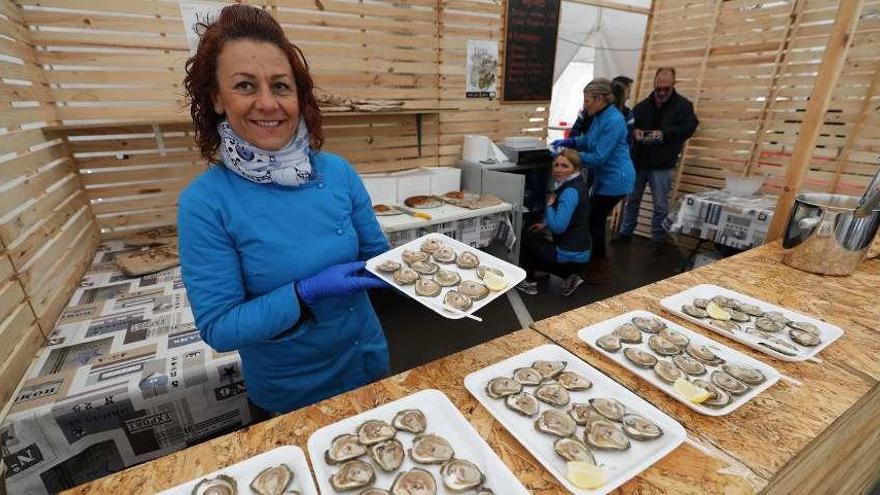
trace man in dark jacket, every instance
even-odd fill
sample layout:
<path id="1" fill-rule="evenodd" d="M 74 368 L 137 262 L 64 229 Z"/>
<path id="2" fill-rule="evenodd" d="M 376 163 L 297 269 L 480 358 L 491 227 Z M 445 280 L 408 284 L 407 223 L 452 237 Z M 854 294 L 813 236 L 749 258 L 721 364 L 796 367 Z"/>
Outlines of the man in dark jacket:
<path id="1" fill-rule="evenodd" d="M 634 191 L 627 197 L 621 230 L 613 242 L 620 243 L 629 242 L 636 227 L 641 199 L 646 185 L 650 185 L 653 201 L 651 240 L 657 242 L 665 241 L 665 232 L 661 225 L 668 212 L 668 202 L 677 163 L 685 142 L 693 135 L 698 125 L 698 120 L 694 112 L 692 103 L 675 91 L 675 68 L 658 68 L 654 78 L 654 91 L 633 109 L 635 121 L 633 136 L 632 156 L 636 171 L 636 181 Z"/>

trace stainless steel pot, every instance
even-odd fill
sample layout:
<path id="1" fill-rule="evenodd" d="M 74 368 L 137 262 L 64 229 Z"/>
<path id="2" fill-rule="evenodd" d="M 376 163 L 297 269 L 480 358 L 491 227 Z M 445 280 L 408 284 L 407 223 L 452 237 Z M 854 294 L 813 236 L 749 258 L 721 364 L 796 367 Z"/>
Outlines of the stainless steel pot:
<path id="1" fill-rule="evenodd" d="M 880 226 L 880 208 L 874 207 L 855 215 L 860 203 L 860 198 L 851 196 L 807 193 L 797 195 L 782 243 L 783 251 L 783 263 L 809 272 L 830 275 L 846 275 L 852 273 L 865 256 Z"/>

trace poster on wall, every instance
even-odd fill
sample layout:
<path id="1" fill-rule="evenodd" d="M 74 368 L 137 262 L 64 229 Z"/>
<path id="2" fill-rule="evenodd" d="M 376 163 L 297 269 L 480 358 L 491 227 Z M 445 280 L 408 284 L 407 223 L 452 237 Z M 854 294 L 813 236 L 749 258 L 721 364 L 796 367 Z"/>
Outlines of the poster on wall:
<path id="1" fill-rule="evenodd" d="M 496 41 L 468 40 L 467 47 L 466 98 L 485 98 L 494 99 L 496 95 L 497 78 L 496 73 L 498 65 L 498 45 Z"/>
<path id="2" fill-rule="evenodd" d="M 225 5 L 217 2 L 183 0 L 179 3 L 188 45 L 191 55 L 195 54 L 198 46 L 199 38 L 199 32 L 196 27 L 200 23 L 208 24 L 216 19 L 222 9 Z"/>

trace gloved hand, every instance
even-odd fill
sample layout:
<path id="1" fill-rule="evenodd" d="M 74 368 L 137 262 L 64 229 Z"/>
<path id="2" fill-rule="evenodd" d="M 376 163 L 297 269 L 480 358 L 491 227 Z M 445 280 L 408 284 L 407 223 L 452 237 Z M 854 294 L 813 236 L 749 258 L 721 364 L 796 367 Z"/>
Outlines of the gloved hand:
<path id="1" fill-rule="evenodd" d="M 296 282 L 294 287 L 301 300 L 310 306 L 319 300 L 330 297 L 342 297 L 349 296 L 361 290 L 372 288 L 382 288 L 388 286 L 385 282 L 369 273 L 364 271 L 365 261 L 356 261 L 330 266 L 317 274 Z"/>
<path id="2" fill-rule="evenodd" d="M 557 149 L 566 148 L 575 148 L 576 146 L 575 140 L 572 138 L 566 138 L 564 139 L 559 139 L 552 142 L 551 145 L 552 147 Z"/>

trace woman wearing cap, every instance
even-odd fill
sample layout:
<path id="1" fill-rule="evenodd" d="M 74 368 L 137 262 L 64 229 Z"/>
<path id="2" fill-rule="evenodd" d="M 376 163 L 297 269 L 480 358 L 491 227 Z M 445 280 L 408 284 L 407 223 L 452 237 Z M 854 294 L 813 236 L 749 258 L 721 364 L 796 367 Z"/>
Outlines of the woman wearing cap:
<path id="1" fill-rule="evenodd" d="M 303 53 L 286 38 L 281 27 L 267 11 L 243 5 L 230 5 L 223 9 L 215 23 L 205 26 L 196 54 L 187 61 L 185 84 L 201 155 L 213 165 L 180 195 L 178 221 L 183 277 L 202 339 L 218 352 L 239 351 L 250 401 L 258 407 L 257 416 L 289 411 L 373 381 L 390 372 L 386 339 L 365 290 L 384 283 L 363 272 L 364 260 L 389 249 L 371 209 L 370 200 L 357 174 L 343 158 L 320 150 L 323 143 L 321 116 L 313 90 L 313 84 Z"/>
<path id="2" fill-rule="evenodd" d="M 592 239 L 592 259 L 605 259 L 605 233 L 607 217 L 613 209 L 634 187 L 635 173 L 627 140 L 628 133 L 624 116 L 614 104 L 616 99 L 612 82 L 604 78 L 596 78 L 584 88 L 584 107 L 590 116 L 591 121 L 588 131 L 582 136 L 554 141 L 551 146 L 577 149 L 583 162 L 583 166 L 594 171 L 594 181 L 590 205 L 590 232 Z"/>

